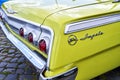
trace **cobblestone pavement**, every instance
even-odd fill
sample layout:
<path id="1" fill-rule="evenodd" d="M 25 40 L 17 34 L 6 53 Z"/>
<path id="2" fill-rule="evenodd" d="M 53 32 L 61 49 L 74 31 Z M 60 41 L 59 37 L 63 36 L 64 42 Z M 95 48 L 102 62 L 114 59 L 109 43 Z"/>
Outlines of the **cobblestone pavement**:
<path id="1" fill-rule="evenodd" d="M 0 80 L 37 80 L 36 71 L 34 68 L 27 60 L 22 54 L 19 50 L 15 49 L 17 48 L 11 44 L 6 38 L 1 30 L 1 27 L 0 29 Z"/>
<path id="2" fill-rule="evenodd" d="M 37 80 L 37 76 L 35 68 L 30 64 L 27 60 L 17 48 L 16 50 L 16 47 L 11 44 L 12 43 L 8 41 L 1 30 L 1 27 L 0 30 L 0 80 Z M 104 74 L 97 77 L 91 80 L 120 80 L 120 67 L 117 68 Z"/>

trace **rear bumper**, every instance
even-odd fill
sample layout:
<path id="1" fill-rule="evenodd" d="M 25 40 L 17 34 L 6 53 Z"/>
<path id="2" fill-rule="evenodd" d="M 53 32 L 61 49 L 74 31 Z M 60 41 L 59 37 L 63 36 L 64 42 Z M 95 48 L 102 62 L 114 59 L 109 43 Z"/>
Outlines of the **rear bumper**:
<path id="1" fill-rule="evenodd" d="M 75 80 L 78 70 L 76 67 L 73 68 L 67 71 L 52 77 L 46 77 L 42 74 L 44 73 L 42 71 L 39 78 L 39 80 Z"/>
<path id="2" fill-rule="evenodd" d="M 42 69 L 43 69 L 46 64 L 47 63 L 38 56 L 37 55 L 34 51 L 31 50 L 24 44 L 14 36 L 10 33 L 3 23 L 4 22 L 0 21 L 0 25 L 7 38 L 21 51 L 24 55 L 36 68 L 41 70 Z"/>

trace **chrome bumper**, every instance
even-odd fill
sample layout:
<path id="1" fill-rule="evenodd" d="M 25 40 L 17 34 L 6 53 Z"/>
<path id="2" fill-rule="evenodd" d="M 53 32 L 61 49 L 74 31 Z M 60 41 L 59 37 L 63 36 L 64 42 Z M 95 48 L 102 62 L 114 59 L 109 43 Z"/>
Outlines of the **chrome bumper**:
<path id="1" fill-rule="evenodd" d="M 42 70 L 46 64 L 46 62 L 39 57 L 37 55 L 35 52 L 31 50 L 24 44 L 14 36 L 7 30 L 5 26 L 2 22 L 1 20 L 0 22 L 0 26 L 8 39 L 19 49 L 30 62 L 38 69 Z"/>
<path id="2" fill-rule="evenodd" d="M 78 70 L 76 67 L 73 68 L 63 73 L 59 74 L 56 76 L 51 77 L 47 77 L 47 78 L 42 74 L 43 72 L 40 74 L 39 80 L 75 80 Z"/>

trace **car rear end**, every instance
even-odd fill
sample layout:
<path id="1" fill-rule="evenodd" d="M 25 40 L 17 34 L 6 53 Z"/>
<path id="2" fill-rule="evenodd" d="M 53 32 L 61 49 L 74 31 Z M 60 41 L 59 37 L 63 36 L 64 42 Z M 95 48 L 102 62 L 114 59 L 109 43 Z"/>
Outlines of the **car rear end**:
<path id="1" fill-rule="evenodd" d="M 74 6 L 70 7 L 65 5 L 61 5 L 64 3 L 68 4 L 68 2 L 60 1 L 56 0 L 56 4 L 54 9 L 50 10 L 49 9 L 49 6 L 45 7 L 41 9 L 35 6 L 31 8 L 31 4 L 28 4 L 27 6 L 22 3 L 22 6 L 18 6 L 13 8 L 13 9 L 8 6 L 8 8 L 5 7 L 7 6 L 2 5 L 1 18 L 1 26 L 8 39 L 23 53 L 26 57 L 36 68 L 40 73 L 40 75 L 39 80 L 88 80 L 103 73 L 112 69 L 120 65 L 119 63 L 119 59 L 120 53 L 119 55 L 120 47 L 120 36 L 119 38 L 120 32 L 119 33 L 120 27 L 119 28 L 120 23 L 119 14 L 120 8 L 120 4 L 116 2 L 117 3 L 113 3 L 113 2 L 108 0 L 102 1 L 90 0 L 94 2 L 88 3 L 90 2 L 85 3 L 87 2 L 80 3 L 84 5 L 78 5 L 80 4 L 76 1 L 72 1 L 69 3 L 76 2 L 78 6 Z M 48 8 L 49 12 L 43 10 Z M 34 11 L 38 12 L 38 13 L 34 13 Z M 14 10 L 17 10 L 18 7 L 18 12 Z M 37 14 L 41 13 L 41 15 Z"/>

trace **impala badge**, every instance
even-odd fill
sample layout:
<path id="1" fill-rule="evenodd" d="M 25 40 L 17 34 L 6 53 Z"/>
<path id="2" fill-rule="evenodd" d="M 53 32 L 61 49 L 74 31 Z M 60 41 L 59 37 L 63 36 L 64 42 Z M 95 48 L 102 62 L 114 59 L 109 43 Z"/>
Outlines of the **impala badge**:
<path id="1" fill-rule="evenodd" d="M 79 41 L 88 40 L 86 39 L 92 40 L 96 37 L 100 36 L 104 34 L 102 31 L 98 31 L 97 33 L 91 34 L 87 33 L 83 36 L 85 37 L 79 38 L 78 38 L 74 35 L 70 35 L 68 38 L 68 44 L 72 46 L 74 45 Z"/>
<path id="2" fill-rule="evenodd" d="M 68 43 L 72 46 L 76 44 L 78 40 L 76 36 L 74 35 L 70 35 L 68 38 Z"/>

